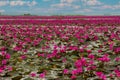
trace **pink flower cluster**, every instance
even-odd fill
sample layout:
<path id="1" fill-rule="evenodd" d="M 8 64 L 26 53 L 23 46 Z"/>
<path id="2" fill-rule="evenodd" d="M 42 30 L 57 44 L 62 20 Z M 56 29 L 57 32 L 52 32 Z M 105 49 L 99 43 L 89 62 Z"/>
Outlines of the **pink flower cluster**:
<path id="1" fill-rule="evenodd" d="M 1 59 L 0 66 L 0 73 L 3 73 L 5 69 L 6 70 L 11 71 L 12 69 L 12 67 L 7 64 L 11 56 L 10 55 L 10 54 L 5 51 L 6 49 L 7 48 L 3 47 L 1 48 L 0 49 L 0 61 Z"/>

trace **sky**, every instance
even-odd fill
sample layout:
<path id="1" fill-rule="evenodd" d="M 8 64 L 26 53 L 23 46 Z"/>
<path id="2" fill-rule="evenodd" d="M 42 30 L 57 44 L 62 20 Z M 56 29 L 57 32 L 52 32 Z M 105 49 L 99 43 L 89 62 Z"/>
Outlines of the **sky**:
<path id="1" fill-rule="evenodd" d="M 120 15 L 120 0 L 0 0 L 0 12 L 1 14 L 10 15 L 20 15 L 29 13 L 33 15 Z"/>

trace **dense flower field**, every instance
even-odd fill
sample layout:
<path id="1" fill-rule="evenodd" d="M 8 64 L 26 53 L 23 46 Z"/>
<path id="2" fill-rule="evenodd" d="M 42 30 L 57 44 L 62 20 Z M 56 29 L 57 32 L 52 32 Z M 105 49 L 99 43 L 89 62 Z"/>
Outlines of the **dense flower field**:
<path id="1" fill-rule="evenodd" d="M 27 20 L 8 20 L 5 18 L 7 20 L 0 20 L 0 74 L 0 79 L 7 80 L 119 80 L 120 78 L 120 18 L 118 18 L 110 20 L 86 20 L 88 21 L 82 20 L 58 20 L 52 21 L 54 22 L 48 20 L 46 23 L 43 19 L 44 24 L 40 24 L 42 20 L 28 20 L 28 22 L 26 25 L 25 21 Z M 33 23 L 36 22 L 36 24 Z"/>

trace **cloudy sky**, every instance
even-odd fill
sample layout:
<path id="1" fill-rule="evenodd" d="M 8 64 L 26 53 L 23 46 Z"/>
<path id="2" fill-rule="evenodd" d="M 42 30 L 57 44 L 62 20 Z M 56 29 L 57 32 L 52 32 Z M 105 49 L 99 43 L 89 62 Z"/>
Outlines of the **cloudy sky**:
<path id="1" fill-rule="evenodd" d="M 0 12 L 1 14 L 18 15 L 26 13 L 28 13 L 36 15 L 62 15 L 60 14 L 67 15 L 67 14 L 74 15 L 102 15 L 106 14 L 105 15 L 109 14 L 120 15 L 120 0 L 0 0 Z"/>

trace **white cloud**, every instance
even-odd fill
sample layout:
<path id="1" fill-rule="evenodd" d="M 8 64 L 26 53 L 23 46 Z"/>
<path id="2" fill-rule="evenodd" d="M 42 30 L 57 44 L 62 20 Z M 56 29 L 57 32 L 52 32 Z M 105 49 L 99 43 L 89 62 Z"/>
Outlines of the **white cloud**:
<path id="1" fill-rule="evenodd" d="M 82 1 L 86 4 L 84 5 L 88 5 L 92 6 L 97 5 L 101 5 L 102 3 L 100 1 L 96 0 L 80 0 Z"/>
<path id="2" fill-rule="evenodd" d="M 25 4 L 27 2 L 19 0 L 17 1 L 10 1 L 9 5 L 10 3 L 10 6 L 21 6 Z"/>
<path id="3" fill-rule="evenodd" d="M 89 9 L 85 9 L 82 11 L 87 12 L 91 12 L 93 10 Z"/>
<path id="4" fill-rule="evenodd" d="M 46 2 L 49 1 L 51 0 L 49 0 L 42 0 Z"/>
<path id="5" fill-rule="evenodd" d="M 10 3 L 8 2 L 10 1 L 0 1 L 0 6 L 4 6 Z"/>
<path id="6" fill-rule="evenodd" d="M 61 3 L 69 3 L 70 4 L 76 1 L 77 0 L 60 0 Z"/>
<path id="7" fill-rule="evenodd" d="M 73 6 L 71 4 L 63 3 L 60 3 L 51 5 L 53 7 L 57 7 L 62 8 L 66 6 L 70 6 L 68 7 Z"/>
<path id="8" fill-rule="evenodd" d="M 118 5 L 114 5 L 113 8 L 116 9 L 120 9 L 120 4 Z"/>
<path id="9" fill-rule="evenodd" d="M 111 9 L 115 10 L 116 9 L 120 9 L 120 1 L 118 4 L 112 5 L 105 5 L 101 7 L 104 9 Z"/>
<path id="10" fill-rule="evenodd" d="M 94 10 L 88 9 L 80 9 L 82 10 L 73 11 L 76 13 L 81 13 L 88 12 L 92 12 Z"/>
<path id="11" fill-rule="evenodd" d="M 101 9 L 111 9 L 115 10 L 116 9 L 120 9 L 120 5 L 116 4 L 118 5 L 105 5 L 101 6 Z"/>
<path id="12" fill-rule="evenodd" d="M 29 1 L 25 3 L 29 6 L 33 6 L 37 4 L 37 2 L 35 1 L 29 2 Z"/>
<path id="13" fill-rule="evenodd" d="M 75 9 L 79 9 L 81 7 L 79 5 L 75 5 L 73 6 Z"/>
<path id="14" fill-rule="evenodd" d="M 2 13 L 6 11 L 2 9 L 1 11 L 0 9 L 0 13 Z"/>
<path id="15" fill-rule="evenodd" d="M 68 7 L 76 9 L 79 9 L 80 7 L 80 5 L 76 5 L 72 3 L 78 1 L 76 0 L 60 0 L 60 3 L 50 5 L 53 7 L 63 8 Z"/>
<path id="16" fill-rule="evenodd" d="M 114 5 L 109 5 L 105 4 L 100 6 L 95 6 L 89 8 L 93 9 L 104 10 L 108 9 L 113 10 L 120 10 L 120 4 L 119 3 Z"/>
<path id="17" fill-rule="evenodd" d="M 38 3 L 34 0 L 33 1 L 29 1 L 25 0 L 27 1 L 23 0 L 6 0 L 4 1 L 0 1 L 0 6 L 4 6 L 8 5 L 13 6 L 24 6 L 22 5 L 33 6 L 37 4 Z"/>

